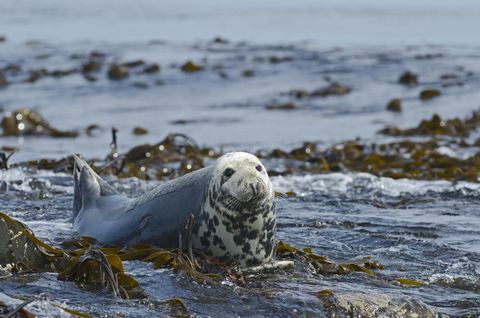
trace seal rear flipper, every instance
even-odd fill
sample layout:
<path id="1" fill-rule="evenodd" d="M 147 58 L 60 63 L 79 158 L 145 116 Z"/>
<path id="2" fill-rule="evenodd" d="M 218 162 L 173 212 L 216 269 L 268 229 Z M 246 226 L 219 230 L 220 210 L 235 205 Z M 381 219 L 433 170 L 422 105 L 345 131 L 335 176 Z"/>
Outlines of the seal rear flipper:
<path id="1" fill-rule="evenodd" d="M 73 217 L 74 220 L 82 208 L 87 206 L 92 202 L 102 196 L 119 195 L 118 191 L 107 183 L 89 166 L 87 162 L 76 155 L 73 155 L 74 161 L 74 167 L 73 171 L 74 185 Z"/>

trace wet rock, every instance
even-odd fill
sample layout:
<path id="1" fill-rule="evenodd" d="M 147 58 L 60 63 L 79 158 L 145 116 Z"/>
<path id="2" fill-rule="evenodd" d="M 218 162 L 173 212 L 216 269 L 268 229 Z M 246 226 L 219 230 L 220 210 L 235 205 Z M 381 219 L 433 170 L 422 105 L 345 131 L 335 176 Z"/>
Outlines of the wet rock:
<path id="1" fill-rule="evenodd" d="M 242 74 L 245 77 L 252 77 L 254 75 L 254 71 L 250 69 L 246 69 L 248 70 L 244 70 Z"/>
<path id="2" fill-rule="evenodd" d="M 186 63 L 181 66 L 181 70 L 184 72 L 189 73 L 197 72 L 203 70 L 203 67 L 197 64 L 196 64 L 191 61 L 187 61 Z"/>
<path id="3" fill-rule="evenodd" d="M 440 116 L 436 114 L 429 120 L 422 120 L 417 127 L 403 130 L 395 127 L 389 127 L 379 132 L 387 135 L 396 136 L 431 136 L 442 135 L 462 137 L 468 137 L 471 131 L 476 130 L 480 125 L 480 113 L 474 112 L 471 116 L 464 120 L 457 118 L 446 120 L 442 120 Z"/>
<path id="4" fill-rule="evenodd" d="M 440 90 L 436 89 L 426 89 L 422 91 L 421 92 L 419 96 L 420 99 L 426 101 L 424 100 L 429 100 L 434 98 L 440 96 L 441 94 Z"/>
<path id="5" fill-rule="evenodd" d="M 271 110 L 293 110 L 299 108 L 297 105 L 291 102 L 284 102 L 286 103 L 272 104 L 268 105 L 267 104 L 266 109 Z"/>
<path id="6" fill-rule="evenodd" d="M 302 90 L 304 89 L 293 90 L 289 92 L 289 95 L 299 99 L 310 97 L 319 97 L 338 96 L 345 95 L 351 92 L 351 89 L 348 87 L 339 83 L 334 82 L 327 86 L 312 91 Z"/>
<path id="7" fill-rule="evenodd" d="M 140 127 L 136 127 L 132 130 L 132 134 L 137 135 L 143 135 L 148 134 L 148 130 L 144 128 Z"/>
<path id="8" fill-rule="evenodd" d="M 50 136 L 53 137 L 76 137 L 79 133 L 75 131 L 62 131 L 52 127 L 42 116 L 26 108 L 22 108 L 13 112 L 6 113 L 0 123 L 0 127 L 2 128 L 4 136 L 36 135 Z"/>
<path id="9" fill-rule="evenodd" d="M 390 100 L 386 107 L 387 110 L 394 112 L 401 112 L 402 110 L 401 104 L 401 100 L 399 99 L 394 99 Z"/>
<path id="10" fill-rule="evenodd" d="M 143 69 L 142 73 L 147 74 L 152 74 L 159 73 L 160 71 L 160 66 L 157 64 L 152 64 L 148 66 L 147 66 Z"/>
<path id="11" fill-rule="evenodd" d="M 107 74 L 109 79 L 112 80 L 121 80 L 129 76 L 129 68 L 125 66 L 114 64 L 110 66 L 110 67 Z"/>
<path id="12" fill-rule="evenodd" d="M 338 293 L 323 291 L 316 294 L 322 302 L 328 317 L 358 317 L 381 318 L 385 317 L 396 318 L 416 318 L 420 317 L 425 318 L 447 318 L 448 316 L 437 312 L 432 308 L 421 301 L 408 296 L 400 295 L 384 295 L 372 293 L 367 294 L 359 292 L 355 293 Z"/>
<path id="13" fill-rule="evenodd" d="M 42 250 L 32 241 L 25 235 L 18 235 L 23 231 L 31 234 L 31 230 L 24 224 L 18 221 L 12 219 L 2 213 L 0 216 L 0 266 L 13 265 L 17 271 L 27 271 L 31 269 L 37 270 L 42 269 L 49 263 L 46 253 Z"/>
<path id="14" fill-rule="evenodd" d="M 414 85 L 418 84 L 418 78 L 417 74 L 414 73 L 409 71 L 406 71 L 400 76 L 398 82 L 402 84 L 409 85 Z"/>
<path id="15" fill-rule="evenodd" d="M 101 63 L 95 60 L 90 60 L 82 66 L 82 73 L 89 73 L 93 72 L 98 71 L 101 69 L 102 65 Z"/>

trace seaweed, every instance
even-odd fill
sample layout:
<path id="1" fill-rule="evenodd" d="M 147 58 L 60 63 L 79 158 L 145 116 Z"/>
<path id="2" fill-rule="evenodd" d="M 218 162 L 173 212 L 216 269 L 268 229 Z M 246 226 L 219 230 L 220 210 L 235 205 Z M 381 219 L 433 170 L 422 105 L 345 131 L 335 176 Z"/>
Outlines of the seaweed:
<path id="1" fill-rule="evenodd" d="M 389 101 L 386 107 L 387 110 L 394 112 L 400 112 L 402 111 L 401 100 L 397 98 Z"/>
<path id="2" fill-rule="evenodd" d="M 3 136 L 16 136 L 27 135 L 48 136 L 58 138 L 71 138 L 79 136 L 77 131 L 63 131 L 53 127 L 39 114 L 27 108 L 22 108 L 15 111 L 5 113 L 1 122 L 0 121 L 0 126 L 3 132 Z"/>
<path id="3" fill-rule="evenodd" d="M 328 86 L 321 88 L 316 89 L 312 91 L 309 91 L 301 89 L 292 90 L 287 94 L 298 99 L 309 98 L 319 97 L 338 96 L 345 95 L 351 92 L 351 88 L 336 82 L 331 82 Z"/>
<path id="4" fill-rule="evenodd" d="M 203 70 L 203 67 L 191 61 L 187 61 L 181 66 L 181 70 L 186 73 L 192 73 L 197 72 Z"/>

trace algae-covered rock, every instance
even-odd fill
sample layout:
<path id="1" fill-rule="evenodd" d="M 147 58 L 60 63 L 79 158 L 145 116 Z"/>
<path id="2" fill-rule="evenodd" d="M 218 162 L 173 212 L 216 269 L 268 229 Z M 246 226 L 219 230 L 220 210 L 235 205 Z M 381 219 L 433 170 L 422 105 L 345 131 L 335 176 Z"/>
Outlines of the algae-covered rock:
<path id="1" fill-rule="evenodd" d="M 107 74 L 109 79 L 114 80 L 121 80 L 129 76 L 129 68 L 126 66 L 113 64 L 110 67 Z"/>
<path id="2" fill-rule="evenodd" d="M 398 82 L 402 84 L 409 85 L 414 85 L 418 84 L 418 78 L 417 74 L 414 73 L 409 71 L 406 71 L 400 76 Z"/>
<path id="3" fill-rule="evenodd" d="M 0 266 L 13 266 L 16 270 L 23 271 L 35 271 L 42 270 L 50 264 L 50 258 L 46 251 L 41 248 L 38 244 L 31 239 L 33 235 L 30 229 L 24 224 L 7 216 L 0 212 Z"/>
<path id="4" fill-rule="evenodd" d="M 394 99 L 390 100 L 386 107 L 387 110 L 394 112 L 401 112 L 402 110 L 401 104 L 401 100 L 399 99 Z"/>
<path id="5" fill-rule="evenodd" d="M 191 61 L 187 61 L 186 63 L 181 66 L 181 70 L 184 72 L 189 73 L 197 72 L 203 70 L 203 67 L 197 64 L 196 64 Z"/>
<path id="6" fill-rule="evenodd" d="M 323 304 L 328 317 L 358 317 L 381 318 L 387 317 L 392 318 L 445 318 L 449 316 L 437 312 L 431 307 L 421 301 L 408 296 L 400 295 L 385 295 L 373 293 L 361 293 L 363 292 L 349 293 L 321 292 L 316 294 Z"/>
<path id="7" fill-rule="evenodd" d="M 0 127 L 2 128 L 4 136 L 36 135 L 56 137 L 76 137 L 79 133 L 76 131 L 63 131 L 52 127 L 41 115 L 26 108 L 22 108 L 15 111 L 5 113 L 0 123 Z"/>
<path id="8" fill-rule="evenodd" d="M 432 99 L 441 95 L 441 94 L 440 90 L 431 88 L 433 89 L 426 89 L 422 91 L 421 92 L 419 96 L 421 100 L 428 100 Z"/>

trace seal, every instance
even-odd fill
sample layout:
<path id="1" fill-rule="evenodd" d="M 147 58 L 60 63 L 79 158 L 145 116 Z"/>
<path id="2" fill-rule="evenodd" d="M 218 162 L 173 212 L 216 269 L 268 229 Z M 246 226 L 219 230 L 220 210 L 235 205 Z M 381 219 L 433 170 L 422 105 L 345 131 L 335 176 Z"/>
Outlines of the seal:
<path id="1" fill-rule="evenodd" d="M 245 268 L 262 265 L 270 261 L 274 253 L 276 228 L 275 197 L 272 185 L 265 168 L 256 156 L 243 152 L 234 152 L 223 155 L 212 165 L 164 183 L 135 199 L 124 196 L 96 174 L 84 160 L 75 155 L 74 178 L 73 223 L 75 231 L 82 236 L 90 236 L 102 243 L 113 244 L 119 246 L 147 243 L 166 248 L 178 247 L 180 233 L 184 232 L 187 221 L 193 214 L 192 243 L 194 248 L 224 263 Z"/>

